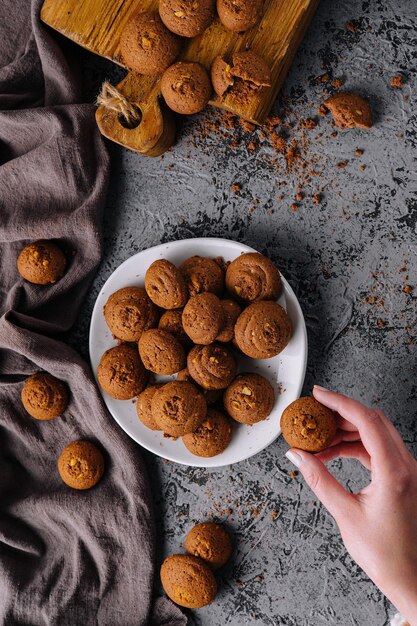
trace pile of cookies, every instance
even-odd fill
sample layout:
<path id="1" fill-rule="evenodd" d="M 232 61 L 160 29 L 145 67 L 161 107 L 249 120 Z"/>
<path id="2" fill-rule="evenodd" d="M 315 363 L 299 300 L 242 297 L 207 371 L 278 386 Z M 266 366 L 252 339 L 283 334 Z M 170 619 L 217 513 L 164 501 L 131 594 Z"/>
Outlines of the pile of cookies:
<path id="1" fill-rule="evenodd" d="M 207 522 L 198 524 L 188 533 L 185 543 L 186 554 L 174 554 L 165 559 L 161 567 L 160 575 L 163 587 L 168 596 L 178 605 L 188 608 L 200 608 L 209 604 L 214 600 L 217 592 L 217 583 L 213 571 L 225 565 L 232 555 L 232 542 L 229 533 L 219 524 Z"/>
<path id="2" fill-rule="evenodd" d="M 231 441 L 233 423 L 253 424 L 265 419 L 271 413 L 275 400 L 274 389 L 266 378 L 254 372 L 237 373 L 239 354 L 256 359 L 267 359 L 278 355 L 287 345 L 292 335 L 292 324 L 286 312 L 276 301 L 282 289 L 280 273 L 269 259 L 258 253 L 244 253 L 229 264 L 220 259 L 196 256 L 187 259 L 178 267 L 166 259 L 157 260 L 146 270 L 144 287 L 134 286 L 123 288 L 110 295 L 104 307 L 105 320 L 118 345 L 106 351 L 101 358 L 97 373 L 98 381 L 103 390 L 117 400 L 137 398 L 136 410 L 139 418 L 146 427 L 161 431 L 174 438 L 181 437 L 188 450 L 197 456 L 212 457 L 224 451 Z M 151 379 L 153 375 L 175 375 L 176 379 L 163 384 Z"/>
<path id="3" fill-rule="evenodd" d="M 129 21 L 122 32 L 120 42 L 120 49 L 123 62 L 130 68 L 140 74 L 161 76 L 160 83 L 162 95 L 169 108 L 180 114 L 192 114 L 202 110 L 209 102 L 213 89 L 219 98 L 231 93 L 236 100 L 247 102 L 253 94 L 271 87 L 271 71 L 264 59 L 252 50 L 239 51 L 224 58 L 219 56 L 215 58 L 211 68 L 211 78 L 204 66 L 196 62 L 174 62 L 180 54 L 184 38 L 192 38 L 202 34 L 214 20 L 216 13 L 216 0 L 159 0 L 159 13 L 145 12 L 135 14 Z M 224 26 L 233 32 L 241 33 L 255 26 L 261 20 L 263 3 L 261 0 L 217 0 L 217 13 Z"/>

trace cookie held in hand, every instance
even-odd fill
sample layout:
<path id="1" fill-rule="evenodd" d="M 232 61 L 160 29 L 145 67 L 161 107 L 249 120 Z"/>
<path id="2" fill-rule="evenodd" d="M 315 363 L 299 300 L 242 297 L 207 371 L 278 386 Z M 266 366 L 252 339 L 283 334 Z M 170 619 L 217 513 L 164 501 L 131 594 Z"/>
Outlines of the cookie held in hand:
<path id="1" fill-rule="evenodd" d="M 281 426 L 283 437 L 290 446 L 311 452 L 320 452 L 329 446 L 332 442 L 336 434 L 337 426 L 335 414 L 331 410 L 320 403 L 313 397 L 302 397 L 290 404 L 284 411 L 281 418 Z"/>
<path id="2" fill-rule="evenodd" d="M 93 443 L 83 440 L 77 440 L 68 445 L 61 454 L 58 460 L 58 470 L 63 482 L 73 489 L 82 490 L 90 489 L 98 483 L 104 472 L 104 459 L 102 453 Z"/>
<path id="3" fill-rule="evenodd" d="M 193 527 L 188 534 L 185 541 L 185 548 L 187 553 L 198 557 L 204 560 L 212 569 L 217 569 L 225 565 L 230 558 L 232 553 L 232 541 L 230 535 L 222 525 L 209 522 L 200 523 Z"/>
<path id="4" fill-rule="evenodd" d="M 18 257 L 17 262 L 17 267 L 20 274 L 24 279 L 33 284 L 40 285 L 48 285 L 56 283 L 64 274 L 67 266 L 66 258 L 60 247 L 52 241 L 40 240 L 29 244 L 23 248 Z"/>
<path id="5" fill-rule="evenodd" d="M 68 391 L 66 386 L 63 382 L 46 372 L 40 372 L 31 376 L 26 380 L 22 390 L 21 396 L 22 402 L 24 407 L 31 417 L 40 420 L 51 420 L 61 415 L 65 410 L 68 404 Z"/>
<path id="6" fill-rule="evenodd" d="M 165 559 L 161 567 L 160 574 L 163 587 L 169 598 L 178 605 L 188 608 L 200 608 L 209 604 L 214 600 L 217 592 L 217 584 L 213 573 L 208 564 L 198 557 L 189 555 L 175 554 Z"/>

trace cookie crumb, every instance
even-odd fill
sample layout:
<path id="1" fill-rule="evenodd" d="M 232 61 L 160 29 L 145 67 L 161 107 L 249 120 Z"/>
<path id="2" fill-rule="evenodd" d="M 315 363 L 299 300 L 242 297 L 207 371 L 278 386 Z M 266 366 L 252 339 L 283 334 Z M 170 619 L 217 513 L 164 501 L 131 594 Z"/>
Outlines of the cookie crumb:
<path id="1" fill-rule="evenodd" d="M 409 285 L 405 285 L 402 290 L 403 292 L 408 294 L 412 292 L 412 287 Z"/>
<path id="2" fill-rule="evenodd" d="M 358 27 L 353 21 L 349 21 L 345 23 L 345 29 L 349 31 L 350 32 L 355 33 L 358 31 Z"/>
<path id="3" fill-rule="evenodd" d="M 348 165 L 349 161 L 350 160 L 346 159 L 338 163 L 337 164 L 336 166 L 340 169 L 343 169 Z"/>
<path id="4" fill-rule="evenodd" d="M 306 118 L 302 120 L 301 121 L 300 126 L 305 129 L 310 130 L 316 127 L 317 125 L 317 123 L 315 119 L 313 118 Z"/>
<path id="5" fill-rule="evenodd" d="M 356 155 L 354 156 L 362 156 L 364 154 L 364 150 L 362 149 L 356 149 L 354 154 Z"/>
<path id="6" fill-rule="evenodd" d="M 359 169 L 362 171 L 364 171 L 366 169 L 366 165 L 361 165 Z"/>
<path id="7" fill-rule="evenodd" d="M 303 200 L 303 195 L 299 192 L 298 194 L 297 192 L 296 199 L 299 203 L 300 202 Z"/>
<path id="8" fill-rule="evenodd" d="M 274 521 L 278 518 L 279 514 L 279 512 L 274 510 L 275 511 L 271 511 L 271 516 L 273 521 Z"/>
<path id="9" fill-rule="evenodd" d="M 313 200 L 314 204 L 320 204 L 322 200 L 322 197 L 320 193 L 318 193 L 313 196 Z"/>
<path id="10" fill-rule="evenodd" d="M 298 208 L 297 204 L 296 203 L 292 203 L 290 207 L 290 209 L 292 212 L 296 212 Z"/>
<path id="11" fill-rule="evenodd" d="M 338 89 L 342 87 L 344 83 L 344 82 L 342 79 L 338 78 L 333 80 L 332 79 L 331 85 L 332 83 L 332 86 Z"/>
<path id="12" fill-rule="evenodd" d="M 290 477 L 293 479 L 297 477 L 298 475 L 298 471 L 294 470 L 293 469 L 290 473 Z"/>
<path id="13" fill-rule="evenodd" d="M 391 78 L 391 79 L 390 83 L 393 88 L 398 89 L 402 89 L 405 83 L 404 76 L 400 74 L 398 74 Z"/>
<path id="14" fill-rule="evenodd" d="M 236 193 L 240 191 L 241 191 L 241 186 L 238 184 L 234 184 L 230 186 L 230 190 Z"/>

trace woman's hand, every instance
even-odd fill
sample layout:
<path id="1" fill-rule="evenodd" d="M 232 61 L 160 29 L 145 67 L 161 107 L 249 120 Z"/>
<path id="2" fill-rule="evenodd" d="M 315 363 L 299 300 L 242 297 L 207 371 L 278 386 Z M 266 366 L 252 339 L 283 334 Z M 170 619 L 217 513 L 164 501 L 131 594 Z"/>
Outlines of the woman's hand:
<path id="1" fill-rule="evenodd" d="M 352 557 L 413 626 L 417 626 L 417 463 L 408 450 L 398 432 L 389 420 L 380 410 L 371 409 L 348 397 L 315 386 L 313 393 L 317 400 L 338 414 L 339 428 L 332 446 L 315 455 L 296 449 L 290 450 L 286 455 L 299 469 L 307 483 L 335 519 L 339 527 L 345 546 Z M 329 472 L 323 464 L 337 457 L 357 458 L 371 473 L 371 483 L 358 494 L 348 493 Z"/>

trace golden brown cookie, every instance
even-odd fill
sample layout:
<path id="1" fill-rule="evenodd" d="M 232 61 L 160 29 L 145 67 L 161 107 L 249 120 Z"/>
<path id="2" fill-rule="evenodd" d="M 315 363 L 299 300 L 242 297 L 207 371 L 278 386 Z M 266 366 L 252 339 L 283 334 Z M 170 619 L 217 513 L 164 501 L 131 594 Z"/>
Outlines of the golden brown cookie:
<path id="1" fill-rule="evenodd" d="M 213 60 L 211 67 L 211 79 L 214 90 L 217 95 L 221 97 L 233 86 L 234 82 L 234 78 L 231 72 L 231 65 L 226 62 L 222 57 L 218 56 Z"/>
<path id="2" fill-rule="evenodd" d="M 280 293 L 282 286 L 280 273 L 271 260 L 264 256 L 258 253 L 245 253 L 236 258 L 229 266 L 226 275 L 226 287 L 231 296 L 240 300 L 241 302 L 248 303 L 264 300 L 276 300 Z"/>
<path id="3" fill-rule="evenodd" d="M 22 390 L 21 397 L 23 405 L 27 412 L 34 418 L 40 420 L 48 420 L 56 418 L 64 412 L 67 406 L 69 401 L 67 388 L 65 384 L 47 372 L 40 372 L 31 376 L 26 380 Z"/>
<path id="4" fill-rule="evenodd" d="M 186 349 L 190 348 L 192 344 L 191 340 L 185 332 L 182 325 L 182 313 L 183 309 L 172 309 L 164 312 L 159 321 L 158 328 L 172 334 L 181 344 Z"/>
<path id="5" fill-rule="evenodd" d="M 165 27 L 157 13 L 144 12 L 137 14 L 130 18 L 122 32 L 120 40 L 120 49 L 124 63 L 131 69 L 141 74 L 148 75 L 160 74 L 174 62 L 181 49 L 181 39 Z"/>
<path id="6" fill-rule="evenodd" d="M 148 428 L 155 430 L 161 430 L 153 417 L 151 406 L 153 397 L 158 388 L 159 388 L 163 385 L 157 384 L 159 385 L 152 385 L 148 387 L 138 395 L 136 406 L 137 415 L 142 423 Z"/>
<path id="7" fill-rule="evenodd" d="M 169 108 L 180 114 L 194 114 L 204 109 L 211 97 L 212 88 L 209 76 L 206 70 L 200 63 L 192 62 L 184 62 L 180 61 L 170 66 L 163 74 L 160 82 L 161 92 L 164 99 Z"/>
<path id="8" fill-rule="evenodd" d="M 190 298 L 183 311 L 182 320 L 183 328 L 192 341 L 197 344 L 204 345 L 212 343 L 223 329 L 225 321 L 225 316 L 221 302 L 217 296 L 209 292 L 205 292 Z"/>
<path id="9" fill-rule="evenodd" d="M 224 291 L 224 273 L 220 266 L 213 260 L 207 257 L 194 256 L 187 259 L 181 264 L 179 268 L 185 279 L 188 289 L 190 297 L 197 295 L 204 292 L 209 292 L 213 293 L 219 297 L 221 297 Z"/>
<path id="10" fill-rule="evenodd" d="M 159 313 L 155 304 L 151 301 L 143 287 L 127 287 L 121 289 L 110 295 L 104 307 L 104 314 L 106 322 L 114 337 L 122 341 L 129 342 L 137 342 L 144 331 L 154 327 L 158 324 Z"/>
<path id="11" fill-rule="evenodd" d="M 247 31 L 254 26 L 260 21 L 262 14 L 262 8 L 263 4 L 262 0 L 217 0 L 217 10 L 220 20 L 225 27 L 231 31 L 239 33 Z"/>
<path id="12" fill-rule="evenodd" d="M 200 390 L 203 394 L 206 401 L 207 405 L 212 405 L 216 403 L 221 399 L 222 395 L 222 390 L 217 390 L 205 389 L 198 385 L 189 373 L 188 366 L 178 373 L 177 378 L 178 381 L 187 381 L 192 383 L 196 385 Z"/>
<path id="13" fill-rule="evenodd" d="M 271 413 L 275 400 L 273 387 L 265 377 L 255 373 L 239 374 L 224 393 L 224 406 L 227 412 L 232 418 L 241 423 L 248 424 L 252 424 L 264 420 Z"/>
<path id="14" fill-rule="evenodd" d="M 291 321 L 284 309 L 278 303 L 271 301 L 259 301 L 251 304 L 242 312 L 237 321 L 235 327 L 235 340 L 238 347 L 243 353 L 252 358 L 259 359 L 264 359 L 273 357 L 280 353 L 286 347 L 290 340 L 292 335 L 292 326 Z"/>
<path id="15" fill-rule="evenodd" d="M 69 444 L 62 452 L 58 460 L 58 470 L 62 480 L 65 484 L 74 489 L 83 490 L 89 489 L 97 484 L 101 478 L 104 472 L 104 459 L 102 453 L 93 443 L 83 440 L 78 440 Z"/>
<path id="16" fill-rule="evenodd" d="M 198 345 L 193 348 L 188 355 L 187 360 L 187 366 L 190 374 L 195 381 L 205 389 L 223 389 L 229 386 L 236 374 L 237 365 L 236 360 L 231 351 L 223 345 L 215 343 L 207 346 Z"/>
<path id="17" fill-rule="evenodd" d="M 207 405 L 203 395 L 199 389 L 191 383 L 175 381 L 166 384 L 156 391 L 151 402 L 151 406 L 152 414 L 156 422 L 163 431 L 169 435 L 176 437 L 182 436 L 197 429 L 200 424 L 204 421 L 207 411 Z"/>
<path id="18" fill-rule="evenodd" d="M 318 452 L 323 450 L 331 444 L 336 434 L 337 428 L 337 424 L 335 414 L 331 410 L 320 403 L 314 397 L 302 397 L 290 404 L 284 411 L 281 418 L 281 427 L 284 438 L 290 446 L 311 452 Z"/>
<path id="19" fill-rule="evenodd" d="M 209 566 L 201 559 L 192 555 L 175 554 L 165 559 L 160 570 L 161 581 L 164 589 L 169 598 L 178 605 L 188 608 L 200 608 L 209 604 L 214 600 L 217 592 L 217 584 L 213 573 Z"/>
<path id="20" fill-rule="evenodd" d="M 272 79 L 271 70 L 263 57 L 251 50 L 246 50 L 244 51 L 239 51 L 234 53 L 232 59 L 232 67 L 230 71 L 233 76 L 247 82 L 251 83 L 256 87 L 270 87 Z"/>
<path id="21" fill-rule="evenodd" d="M 166 375 L 176 373 L 185 367 L 186 359 L 184 348 L 174 336 L 167 331 L 156 329 L 151 329 L 143 333 L 139 341 L 139 354 L 146 369 L 157 374 Z"/>
<path id="22" fill-rule="evenodd" d="M 158 306 L 165 309 L 175 309 L 183 307 L 186 303 L 188 299 L 188 291 L 183 277 L 181 273 L 175 265 L 166 259 L 161 259 L 152 263 L 146 272 L 145 277 L 145 285 L 146 291 L 151 300 Z"/>
<path id="23" fill-rule="evenodd" d="M 203 559 L 212 569 L 217 569 L 225 565 L 230 558 L 233 550 L 232 541 L 230 535 L 222 525 L 210 522 L 198 524 L 191 529 L 186 538 L 185 543 L 185 548 L 187 553 Z"/>
<path id="24" fill-rule="evenodd" d="M 241 312 L 241 308 L 235 301 L 228 299 L 220 301 L 223 309 L 225 321 L 222 329 L 218 336 L 216 337 L 216 341 L 223 342 L 221 343 L 232 341 L 234 338 L 234 327 L 237 320 Z"/>
<path id="25" fill-rule="evenodd" d="M 325 110 L 329 110 L 336 125 L 340 128 L 369 128 L 373 126 L 372 112 L 368 101 L 356 94 L 348 92 L 338 92 L 324 101 L 323 106 Z"/>
<path id="26" fill-rule="evenodd" d="M 183 441 L 185 446 L 192 454 L 202 457 L 212 457 L 222 453 L 226 449 L 230 442 L 232 437 L 232 429 L 230 421 L 224 414 L 217 410 L 213 409 L 208 409 L 207 415 L 205 420 L 194 432 L 183 435 Z"/>
<path id="27" fill-rule="evenodd" d="M 17 267 L 20 274 L 24 279 L 33 284 L 42 285 L 54 284 L 64 275 L 67 263 L 66 258 L 60 247 L 51 241 L 40 240 L 29 244 L 23 248 L 18 257 L 17 262 Z"/>
<path id="28" fill-rule="evenodd" d="M 101 358 L 97 373 L 98 381 L 103 390 L 112 397 L 119 400 L 126 400 L 135 397 L 145 388 L 148 378 L 148 374 L 140 358 L 137 347 L 129 344 L 122 344 L 106 351 Z"/>
<path id="29" fill-rule="evenodd" d="M 215 0 L 160 0 L 159 5 L 159 13 L 162 20 L 169 30 L 183 37 L 192 38 L 202 33 L 210 25 L 214 18 L 215 14 Z"/>

